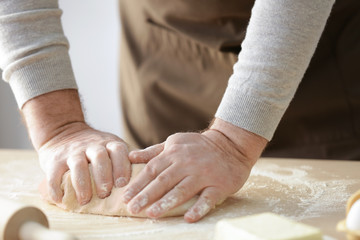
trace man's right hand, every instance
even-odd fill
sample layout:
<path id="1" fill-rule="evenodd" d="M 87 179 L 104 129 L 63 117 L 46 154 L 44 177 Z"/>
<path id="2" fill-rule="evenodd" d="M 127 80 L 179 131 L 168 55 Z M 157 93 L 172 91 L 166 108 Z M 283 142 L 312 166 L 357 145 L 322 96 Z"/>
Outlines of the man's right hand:
<path id="1" fill-rule="evenodd" d="M 28 128 L 29 134 L 34 146 L 38 153 L 41 167 L 46 174 L 48 193 L 52 200 L 56 202 L 60 202 L 63 194 L 61 188 L 62 175 L 69 169 L 71 174 L 72 183 L 76 192 L 77 199 L 80 204 L 85 204 L 90 201 L 92 194 L 90 172 L 91 171 L 95 183 L 97 194 L 100 198 L 105 198 L 110 194 L 113 186 L 120 187 L 126 185 L 129 181 L 131 173 L 131 167 L 128 158 L 128 152 L 127 145 L 118 137 L 112 134 L 98 131 L 92 128 L 85 123 L 77 91 L 75 90 L 62 90 L 45 94 L 29 100 L 23 107 L 22 112 Z M 89 169 L 88 163 L 91 163 L 91 168 Z"/>

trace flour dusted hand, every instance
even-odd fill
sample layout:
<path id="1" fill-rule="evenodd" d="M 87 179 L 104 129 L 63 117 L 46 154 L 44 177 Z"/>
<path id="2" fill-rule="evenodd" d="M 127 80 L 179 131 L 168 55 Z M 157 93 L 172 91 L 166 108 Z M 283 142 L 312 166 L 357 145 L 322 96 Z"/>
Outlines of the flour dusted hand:
<path id="1" fill-rule="evenodd" d="M 62 177 L 66 171 L 70 170 L 71 179 L 76 195 L 77 201 L 82 205 L 88 203 L 95 192 L 100 199 L 109 195 L 113 186 L 122 187 L 128 183 L 130 176 L 130 163 L 128 159 L 128 154 L 127 145 L 118 137 L 112 134 L 96 130 L 87 125 L 84 119 L 78 94 L 76 90 L 62 90 L 44 94 L 32 99 L 25 104 L 22 112 L 27 125 L 32 142 L 39 155 L 40 166 L 45 173 L 48 187 L 49 195 L 53 201 L 60 203 L 63 195 L 61 188 Z M 95 186 L 95 191 L 91 187 L 89 168 L 89 163 L 91 163 Z"/>
<path id="2" fill-rule="evenodd" d="M 39 149 L 39 158 L 41 166 L 46 175 L 49 188 L 49 194 L 55 202 L 61 202 L 61 198 L 63 193 L 60 187 L 62 177 L 65 172 L 70 170 L 72 185 L 75 191 L 78 202 L 83 205 L 90 201 L 94 193 L 100 198 L 104 198 L 110 195 L 113 186 L 122 187 L 128 183 L 130 175 L 130 164 L 127 157 L 128 153 L 127 146 L 122 140 L 111 134 L 98 131 L 91 128 L 84 124 L 77 123 L 71 128 L 52 139 Z M 91 163 L 91 169 L 95 188 L 92 190 L 89 168 L 89 163 Z"/>
<path id="3" fill-rule="evenodd" d="M 146 168 L 127 186 L 122 200 L 128 204 L 128 211 L 135 214 L 147 208 L 146 215 L 152 218 L 157 218 L 172 209 L 187 201 L 199 193 L 199 198 L 193 206 L 184 215 L 185 220 L 189 222 L 196 222 L 205 216 L 217 204 L 221 202 L 230 195 L 238 191 L 243 185 L 249 176 L 251 168 L 258 158 L 267 141 L 262 138 L 221 120 L 217 118 L 211 128 L 203 133 L 178 133 L 171 136 L 163 143 L 146 149 L 130 153 L 129 158 L 132 162 L 147 162 Z"/>

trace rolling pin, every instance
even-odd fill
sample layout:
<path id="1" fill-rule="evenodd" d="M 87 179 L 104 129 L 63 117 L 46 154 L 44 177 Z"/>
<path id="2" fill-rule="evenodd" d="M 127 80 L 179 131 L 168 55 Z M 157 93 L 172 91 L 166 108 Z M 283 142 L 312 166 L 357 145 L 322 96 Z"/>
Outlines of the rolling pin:
<path id="1" fill-rule="evenodd" d="M 8 200 L 0 197 L 0 240 L 68 240 L 76 240 L 77 238 L 69 234 L 63 232 L 57 231 L 53 231 L 48 229 L 49 226 L 47 218 L 43 212 L 39 209 L 35 207 Z"/>

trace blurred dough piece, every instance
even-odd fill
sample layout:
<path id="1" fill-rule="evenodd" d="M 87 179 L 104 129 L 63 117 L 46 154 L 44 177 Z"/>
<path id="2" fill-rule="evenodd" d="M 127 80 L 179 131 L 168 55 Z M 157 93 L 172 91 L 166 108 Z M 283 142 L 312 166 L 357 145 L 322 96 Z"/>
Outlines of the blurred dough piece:
<path id="1" fill-rule="evenodd" d="M 337 224 L 337 230 L 341 232 L 345 232 L 347 235 L 347 239 L 350 240 L 360 240 L 360 230 L 357 229 L 360 224 L 360 217 L 358 216 L 360 209 L 359 202 L 360 204 L 360 190 L 359 190 L 355 193 L 348 199 L 346 208 L 346 212 L 347 218 L 341 221 Z"/>
<path id="2" fill-rule="evenodd" d="M 231 219 L 222 219 L 216 224 L 214 240 L 231 240 L 235 239 L 260 240 L 275 240 L 273 239 L 282 240 L 322 240 L 322 233 L 317 228 L 293 221 L 281 216 L 271 213 L 264 213 L 260 214 L 254 215 Z"/>
<path id="3" fill-rule="evenodd" d="M 348 229 L 354 231 L 359 231 L 360 233 L 360 199 L 353 204 L 349 212 L 348 213 L 346 221 L 346 225 Z"/>
<path id="4" fill-rule="evenodd" d="M 127 211 L 127 205 L 121 201 L 121 197 L 123 193 L 125 187 L 121 188 L 113 188 L 111 195 L 104 199 L 100 199 L 96 194 L 96 190 L 93 179 L 92 182 L 92 189 L 93 195 L 91 200 L 88 204 L 84 205 L 80 205 L 77 201 L 75 191 L 72 185 L 71 180 L 70 172 L 69 171 L 64 174 L 62 183 L 61 187 L 64 193 L 62 203 L 56 205 L 61 208 L 71 212 L 92 214 L 114 216 L 124 216 L 143 217 L 147 217 L 144 210 L 139 213 L 134 215 Z M 177 216 L 182 216 L 196 201 L 198 197 L 194 197 L 187 202 L 172 210 L 162 216 L 162 217 Z M 132 164 L 132 175 L 130 181 L 131 182 L 145 166 L 145 164 Z M 45 184 L 41 184 L 44 186 L 40 186 L 40 191 L 45 199 L 49 202 L 49 197 L 44 193 L 47 193 L 46 189 Z"/>

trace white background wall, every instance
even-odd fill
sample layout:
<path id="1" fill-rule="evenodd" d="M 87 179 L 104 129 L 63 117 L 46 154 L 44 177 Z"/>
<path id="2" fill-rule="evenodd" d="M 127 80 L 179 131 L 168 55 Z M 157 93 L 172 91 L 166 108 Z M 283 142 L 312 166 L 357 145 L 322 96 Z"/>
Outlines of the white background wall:
<path id="1" fill-rule="evenodd" d="M 59 0 L 59 3 L 64 12 L 62 18 L 65 34 L 68 38 L 70 43 L 70 53 L 76 78 L 85 109 L 86 118 L 89 124 L 95 128 L 122 136 L 122 129 L 120 107 L 118 92 L 118 76 L 117 72 L 118 60 L 117 61 L 120 29 L 117 0 L 108 0 L 104 1 L 100 0 Z M 31 148 L 26 131 L 22 124 L 14 98 L 9 87 L 5 82 L 0 81 L 0 148 Z"/>

